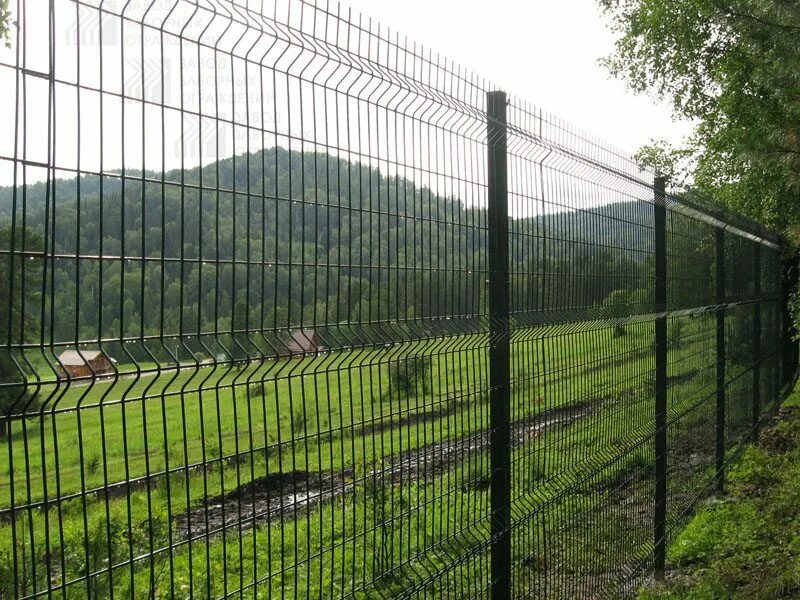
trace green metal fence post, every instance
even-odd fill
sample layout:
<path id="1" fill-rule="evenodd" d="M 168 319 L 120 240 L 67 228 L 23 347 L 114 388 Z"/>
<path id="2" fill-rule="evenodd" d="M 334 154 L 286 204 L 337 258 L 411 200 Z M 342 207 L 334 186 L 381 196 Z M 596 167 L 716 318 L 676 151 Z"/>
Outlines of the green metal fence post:
<path id="1" fill-rule="evenodd" d="M 663 579 L 665 564 L 667 485 L 666 475 L 667 465 L 667 434 L 666 430 L 667 410 L 667 309 L 666 282 L 667 278 L 666 249 L 666 198 L 664 177 L 656 177 L 654 183 L 655 272 L 655 303 L 657 314 L 655 322 L 655 416 L 656 423 L 655 442 L 655 501 L 654 524 L 654 574 L 657 579 Z"/>
<path id="2" fill-rule="evenodd" d="M 491 552 L 492 600 L 508 600 L 511 596 L 510 485 L 510 365 L 508 231 L 506 95 L 503 91 L 487 92 L 488 212 L 488 239 L 490 336 L 489 361 L 490 379 L 491 517 L 492 548 Z"/>
<path id="3" fill-rule="evenodd" d="M 753 388 L 752 392 L 753 400 L 752 426 L 754 439 L 758 437 L 758 431 L 761 415 L 761 364 L 762 360 L 761 339 L 761 304 L 762 300 L 761 281 L 761 242 L 759 242 L 755 248 L 754 257 L 754 295 L 756 302 L 754 306 L 753 329 L 753 357 L 754 361 L 753 372 Z"/>
<path id="4" fill-rule="evenodd" d="M 725 314 L 725 229 L 719 226 L 716 230 L 716 301 L 717 305 L 716 316 L 716 442 L 715 446 L 716 464 L 716 488 L 719 493 L 724 491 L 725 434 Z"/>

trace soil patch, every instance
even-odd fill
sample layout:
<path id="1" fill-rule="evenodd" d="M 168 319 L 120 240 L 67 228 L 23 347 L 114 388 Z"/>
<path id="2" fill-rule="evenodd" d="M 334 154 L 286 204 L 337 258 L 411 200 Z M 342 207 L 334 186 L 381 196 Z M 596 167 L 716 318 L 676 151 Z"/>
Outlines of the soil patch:
<path id="1" fill-rule="evenodd" d="M 759 444 L 770 453 L 781 454 L 788 452 L 796 448 L 797 444 L 797 438 L 793 431 L 787 431 L 787 427 L 782 427 L 779 425 L 795 417 L 797 412 L 800 411 L 800 407 L 783 407 L 778 412 L 775 418 L 772 419 L 769 424 L 762 429 L 759 435 Z"/>
<path id="2" fill-rule="evenodd" d="M 297 471 L 271 474 L 243 485 L 223 496 L 207 499 L 202 505 L 172 517 L 177 538 L 184 540 L 219 534 L 227 529 L 248 529 L 265 522 L 295 518 L 303 515 L 319 504 L 353 492 L 354 488 L 352 468 L 337 472 L 317 472 Z M 488 450 L 490 440 L 488 430 L 454 439 L 437 442 L 386 459 L 381 465 L 370 472 L 366 480 L 387 480 L 394 484 L 401 484 L 438 476 L 475 455 Z M 594 413 L 609 398 L 604 397 L 544 411 L 512 424 L 510 437 L 512 446 L 523 444 L 549 428 L 566 427 Z M 476 484 L 481 487 L 483 479 Z"/>
<path id="3" fill-rule="evenodd" d="M 392 483 L 399 484 L 440 475 L 473 456 L 489 450 L 490 442 L 489 432 L 484 431 L 455 439 L 438 442 L 404 453 L 397 457 L 391 458 L 380 468 L 371 472 L 373 476 L 388 476 Z M 544 430 L 558 426 L 566 427 L 594 412 L 599 404 L 598 400 L 586 402 L 547 410 L 512 424 L 510 436 L 512 447 L 520 445 L 539 435 Z M 482 487 L 481 480 L 477 484 Z"/>
<path id="4" fill-rule="evenodd" d="M 331 473 L 316 473 L 301 471 L 271 474 L 254 480 L 237 488 L 226 495 L 208 499 L 203 505 L 174 517 L 173 522 L 177 537 L 182 540 L 216 534 L 228 529 L 250 529 L 259 523 L 294 518 L 300 513 L 306 513 L 321 502 L 331 500 L 352 490 L 352 469 Z"/>

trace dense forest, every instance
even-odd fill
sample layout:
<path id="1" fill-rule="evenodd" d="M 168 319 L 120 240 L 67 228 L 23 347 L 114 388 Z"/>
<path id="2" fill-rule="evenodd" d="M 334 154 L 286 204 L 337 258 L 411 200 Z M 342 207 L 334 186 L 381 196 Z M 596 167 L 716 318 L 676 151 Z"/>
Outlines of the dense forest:
<path id="1" fill-rule="evenodd" d="M 42 316 L 27 323 L 24 337 L 69 341 L 108 338 L 278 329 L 301 325 L 386 322 L 481 316 L 487 312 L 486 212 L 457 198 L 440 196 L 408 179 L 384 176 L 377 168 L 328 155 L 273 148 L 182 171 L 81 177 L 0 189 L 0 229 L 7 231 L 2 242 L 3 268 L 15 270 L 26 288 L 24 312 Z M 595 307 L 609 300 L 631 303 L 618 293 L 645 288 L 652 269 L 652 207 L 646 203 L 619 202 L 578 210 L 554 210 L 528 218 L 510 218 L 512 309 L 523 320 L 527 313 Z"/>

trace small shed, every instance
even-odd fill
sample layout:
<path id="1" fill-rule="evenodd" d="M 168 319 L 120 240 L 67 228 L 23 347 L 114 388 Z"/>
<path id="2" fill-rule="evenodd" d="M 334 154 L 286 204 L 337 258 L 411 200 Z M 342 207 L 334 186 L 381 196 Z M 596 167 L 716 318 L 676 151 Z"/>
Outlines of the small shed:
<path id="1" fill-rule="evenodd" d="M 288 355 L 307 354 L 320 352 L 325 350 L 323 342 L 320 336 L 314 328 L 304 328 L 300 330 L 292 331 L 286 345 Z"/>
<path id="2" fill-rule="evenodd" d="M 58 359 L 60 363 L 57 368 L 58 369 L 60 378 L 75 377 L 90 377 L 93 373 L 96 375 L 104 375 L 114 372 L 113 364 L 115 361 L 100 350 L 86 350 L 82 351 L 72 350 L 66 350 L 59 355 Z"/>

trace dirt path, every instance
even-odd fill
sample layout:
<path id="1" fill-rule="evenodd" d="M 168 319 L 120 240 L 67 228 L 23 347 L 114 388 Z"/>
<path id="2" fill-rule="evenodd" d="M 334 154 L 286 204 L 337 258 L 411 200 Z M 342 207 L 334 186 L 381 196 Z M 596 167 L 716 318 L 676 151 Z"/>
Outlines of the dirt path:
<path id="1" fill-rule="evenodd" d="M 193 539 L 221 533 L 226 530 L 249 529 L 263 522 L 295 518 L 300 512 L 305 514 L 322 501 L 329 501 L 353 490 L 352 469 L 333 473 L 315 473 L 303 471 L 271 474 L 254 480 L 225 495 L 207 499 L 203 505 L 188 512 L 175 515 L 172 520 L 179 539 Z"/>
<path id="2" fill-rule="evenodd" d="M 338 471 L 315 472 L 299 471 L 277 473 L 255 479 L 225 495 L 207 499 L 205 503 L 187 512 L 175 515 L 172 520 L 178 539 L 195 539 L 218 534 L 226 530 L 245 530 L 267 522 L 294 518 L 304 515 L 322 502 L 328 502 L 354 491 L 353 469 Z M 372 470 L 365 479 L 359 482 L 362 487 L 371 481 L 401 484 L 439 476 L 471 456 L 489 450 L 489 435 L 487 430 L 453 439 L 437 442 L 387 458 L 379 467 Z M 594 413 L 605 399 L 601 398 L 577 404 L 544 411 L 512 425 L 511 438 L 513 447 L 522 444 L 550 428 L 569 426 Z"/>

